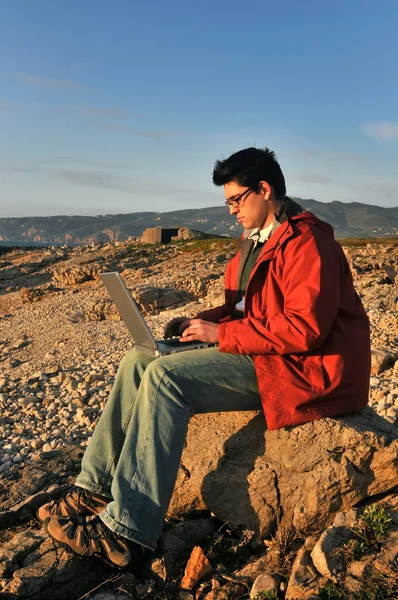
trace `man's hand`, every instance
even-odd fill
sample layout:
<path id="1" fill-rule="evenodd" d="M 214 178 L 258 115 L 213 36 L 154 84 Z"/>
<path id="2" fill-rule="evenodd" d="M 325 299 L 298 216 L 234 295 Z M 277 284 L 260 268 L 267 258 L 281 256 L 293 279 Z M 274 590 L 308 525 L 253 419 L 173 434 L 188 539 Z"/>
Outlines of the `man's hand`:
<path id="1" fill-rule="evenodd" d="M 164 332 L 164 336 L 166 339 L 175 336 L 180 336 L 183 332 L 185 328 L 189 326 L 191 320 L 185 317 L 178 317 L 171 320 L 166 326 Z"/>
<path id="2" fill-rule="evenodd" d="M 204 342 L 213 343 L 218 343 L 219 339 L 218 334 L 218 324 L 200 319 L 191 319 L 188 326 L 184 330 L 180 339 L 181 342 L 189 342 L 199 340 Z"/>

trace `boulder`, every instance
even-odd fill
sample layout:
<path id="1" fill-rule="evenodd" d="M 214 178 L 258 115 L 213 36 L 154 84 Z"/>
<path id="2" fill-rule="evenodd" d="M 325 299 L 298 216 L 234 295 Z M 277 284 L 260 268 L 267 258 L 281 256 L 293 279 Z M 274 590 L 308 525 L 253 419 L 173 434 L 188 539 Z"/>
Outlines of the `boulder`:
<path id="1" fill-rule="evenodd" d="M 105 320 L 120 321 L 121 317 L 111 299 L 101 299 L 88 303 L 84 311 L 84 319 L 87 321 L 101 321 Z"/>
<path id="2" fill-rule="evenodd" d="M 149 286 L 146 286 L 132 290 L 132 294 L 135 300 L 140 306 L 145 313 L 151 313 L 157 309 L 162 309 L 179 304 L 187 300 L 189 296 L 185 291 L 169 288 L 164 288 Z"/>
<path id="3" fill-rule="evenodd" d="M 97 264 L 91 265 L 75 266 L 48 268 L 51 273 L 53 281 L 60 283 L 63 285 L 68 286 L 80 284 L 87 281 L 99 279 L 99 274 L 102 268 Z"/>
<path id="4" fill-rule="evenodd" d="M 340 537 L 330 535 L 338 529 L 344 531 L 354 526 L 358 517 L 357 510 L 349 510 L 361 501 L 391 490 L 398 485 L 397 453 L 397 429 L 368 408 L 360 413 L 335 419 L 325 419 L 277 432 L 266 431 L 263 414 L 239 413 L 198 415 L 192 419 L 170 512 L 180 514 L 205 508 L 236 529 L 244 528 L 263 534 L 269 533 L 274 526 L 290 520 L 298 535 L 312 535 L 297 556 L 289 582 L 287 598 L 306 598 L 335 573 L 335 566 L 331 561 L 334 545 L 341 546 Z M 79 597 L 102 582 L 106 569 L 93 561 L 80 561 L 53 544 L 33 520 L 36 509 L 43 503 L 62 494 L 78 472 L 82 453 L 80 449 L 69 448 L 57 454 L 55 458 L 30 464 L 19 472 L 11 472 L 2 493 L 4 499 L 0 516 L 0 539 L 3 568 L 0 578 L 0 596 L 11 599 L 22 597 L 32 600 L 41 598 L 55 600 L 66 597 Z M 217 529 L 213 519 L 202 518 L 182 522 L 166 529 L 159 543 L 160 556 L 151 563 L 149 577 L 169 580 L 168 574 L 177 572 L 183 558 L 187 559 L 194 546 L 214 535 Z M 396 494 L 388 505 L 392 521 L 386 543 L 377 558 L 377 565 L 385 570 L 391 569 L 397 558 L 397 529 L 395 521 L 398 502 Z M 278 557 L 274 548 L 234 574 L 252 581 L 260 575 L 277 573 Z M 209 590 L 208 598 L 234 598 L 245 593 L 241 585 L 231 583 Z M 323 553 L 321 574 L 316 556 L 311 554 L 317 539 Z M 349 573 L 350 585 L 355 586 L 355 573 Z"/>
<path id="5" fill-rule="evenodd" d="M 209 509 L 220 519 L 237 528 L 244 527 L 263 535 L 274 529 L 278 520 L 284 515 L 291 520 L 293 526 L 303 537 L 321 531 L 331 524 L 336 513 L 354 507 L 362 500 L 390 490 L 398 484 L 398 430 L 368 407 L 359 413 L 338 418 L 326 418 L 299 426 L 277 431 L 266 431 L 264 415 L 251 412 L 197 415 L 191 421 L 174 494 L 169 509 L 170 514 L 176 516 L 198 510 Z"/>
<path id="6" fill-rule="evenodd" d="M 36 549 L 30 548 L 30 552 L 26 554 L 20 550 L 13 559 L 9 558 L 13 565 L 4 579 L 0 579 L 0 597 L 6 600 L 16 600 L 20 598 L 27 600 L 51 600 L 65 598 L 77 598 L 103 581 L 104 577 L 109 576 L 112 570 L 104 564 L 99 571 L 96 561 L 83 561 L 75 558 L 64 550 L 55 546 L 52 540 L 46 536 L 46 540 Z M 25 548 L 28 548 L 27 542 Z"/>

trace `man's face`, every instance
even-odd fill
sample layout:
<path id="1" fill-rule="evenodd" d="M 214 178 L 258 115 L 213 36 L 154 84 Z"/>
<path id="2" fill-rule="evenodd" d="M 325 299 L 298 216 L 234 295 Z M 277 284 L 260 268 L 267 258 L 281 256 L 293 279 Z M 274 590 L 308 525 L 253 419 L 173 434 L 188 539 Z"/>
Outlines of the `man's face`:
<path id="1" fill-rule="evenodd" d="M 249 189 L 242 197 L 237 207 L 229 206 L 230 214 L 235 215 L 240 224 L 246 229 L 252 229 L 264 226 L 270 214 L 273 210 L 272 205 L 269 201 L 273 192 L 267 182 L 260 182 L 260 190 L 258 193 Z M 233 200 L 245 192 L 247 188 L 233 181 L 224 185 L 224 192 L 226 201 Z"/>

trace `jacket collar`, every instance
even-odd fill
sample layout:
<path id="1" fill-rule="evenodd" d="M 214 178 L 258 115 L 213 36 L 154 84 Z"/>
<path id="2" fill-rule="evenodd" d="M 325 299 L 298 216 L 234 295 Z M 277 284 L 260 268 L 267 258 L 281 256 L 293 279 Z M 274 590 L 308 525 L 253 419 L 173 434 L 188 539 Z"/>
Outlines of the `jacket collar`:
<path id="1" fill-rule="evenodd" d="M 304 208 L 289 197 L 286 196 L 283 202 L 278 211 L 274 213 L 273 220 L 273 227 L 271 231 L 271 236 L 280 226 L 291 218 L 304 213 L 307 212 Z"/>
<path id="2" fill-rule="evenodd" d="M 271 228 L 270 238 L 273 234 L 278 228 L 290 218 L 301 214 L 307 211 L 300 205 L 290 198 L 291 197 L 286 196 L 278 209 L 273 215 L 272 230 Z M 248 238 L 253 230 L 245 230 L 243 234 L 243 239 Z"/>
<path id="3" fill-rule="evenodd" d="M 256 262 L 258 263 L 264 260 L 270 260 L 274 255 L 276 248 L 278 247 L 280 238 L 285 234 L 290 233 L 291 229 L 289 222 L 290 219 L 305 212 L 305 209 L 288 197 L 285 197 L 283 202 L 273 217 L 273 224 L 270 235 L 264 246 L 261 250 Z M 238 278 L 238 287 L 244 266 L 247 260 L 253 246 L 253 240 L 249 237 L 252 230 L 245 230 L 240 250 Z M 285 225 L 275 236 L 274 234 L 284 225 Z"/>
<path id="4" fill-rule="evenodd" d="M 269 238 L 260 254 L 259 258 L 264 256 L 275 249 L 282 234 L 288 229 L 287 225 L 289 220 L 302 214 L 307 212 L 304 208 L 289 197 L 286 196 L 283 202 L 277 211 L 274 213 L 271 232 Z M 244 255 L 241 259 L 241 264 L 244 262 L 251 247 L 246 241 L 251 233 L 252 230 L 244 230 L 241 251 Z M 280 227 L 286 223 L 286 227 L 282 229 L 284 230 L 279 232 L 281 235 L 274 235 Z"/>

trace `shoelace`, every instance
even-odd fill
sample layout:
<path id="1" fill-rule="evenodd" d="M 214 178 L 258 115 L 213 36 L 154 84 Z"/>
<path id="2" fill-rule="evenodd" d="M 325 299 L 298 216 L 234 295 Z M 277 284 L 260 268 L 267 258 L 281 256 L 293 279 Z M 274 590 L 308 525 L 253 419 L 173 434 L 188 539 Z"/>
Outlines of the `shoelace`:
<path id="1" fill-rule="evenodd" d="M 124 554 L 126 551 L 126 546 L 121 543 L 121 536 L 107 527 L 97 515 L 89 521 L 85 520 L 83 526 L 83 533 L 89 538 L 99 540 L 101 548 L 101 553 L 106 556 L 106 550 L 101 542 L 104 540 L 111 544 L 114 551 Z M 91 528 L 91 534 L 88 530 L 89 525 Z"/>
<path id="2" fill-rule="evenodd" d="M 98 537 L 96 538 L 104 537 L 111 541 L 118 541 L 119 536 L 105 525 L 99 517 L 100 516 L 96 516 L 90 519 L 90 521 L 84 520 L 83 529 L 88 536 L 89 537 Z M 94 533 L 94 536 L 89 534 L 88 527 L 92 527 L 91 528 Z"/>
<path id="3" fill-rule="evenodd" d="M 87 506 L 92 504 L 92 498 L 90 494 L 83 488 L 73 488 L 67 492 L 62 496 L 58 500 L 54 501 L 54 508 L 59 506 L 59 505 L 63 500 L 70 507 L 69 499 L 73 494 L 77 494 L 77 509 L 79 510 L 82 505 L 82 501 L 85 501 Z"/>

